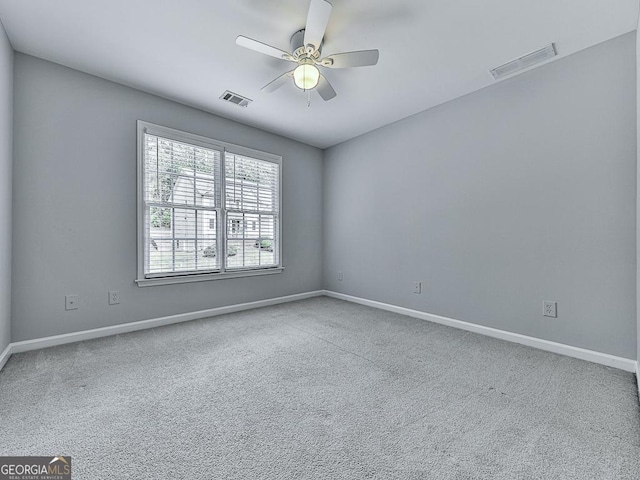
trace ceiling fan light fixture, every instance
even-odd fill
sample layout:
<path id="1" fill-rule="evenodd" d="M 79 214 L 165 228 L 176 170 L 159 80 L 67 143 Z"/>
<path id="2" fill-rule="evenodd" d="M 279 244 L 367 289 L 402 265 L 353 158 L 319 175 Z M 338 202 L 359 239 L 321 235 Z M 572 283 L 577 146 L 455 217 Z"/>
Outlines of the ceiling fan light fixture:
<path id="1" fill-rule="evenodd" d="M 379 50 L 368 50 L 337 53 L 321 59 L 325 33 L 333 5 L 328 0 L 310 0 L 310 4 L 305 27 L 296 31 L 290 38 L 291 54 L 280 49 L 264 43 L 241 35 L 236 38 L 236 44 L 266 55 L 298 64 L 295 69 L 282 74 L 263 87 L 261 91 L 271 93 L 289 82 L 292 77 L 296 87 L 304 91 L 315 89 L 323 100 L 327 101 L 336 97 L 336 93 L 327 78 L 320 73 L 318 66 L 325 68 L 344 68 L 370 66 L 378 64 Z"/>
<path id="2" fill-rule="evenodd" d="M 303 90 L 310 90 L 314 88 L 318 85 L 320 74 L 319 70 L 315 65 L 308 63 L 303 63 L 296 67 L 293 74 L 295 83 L 297 87 Z"/>

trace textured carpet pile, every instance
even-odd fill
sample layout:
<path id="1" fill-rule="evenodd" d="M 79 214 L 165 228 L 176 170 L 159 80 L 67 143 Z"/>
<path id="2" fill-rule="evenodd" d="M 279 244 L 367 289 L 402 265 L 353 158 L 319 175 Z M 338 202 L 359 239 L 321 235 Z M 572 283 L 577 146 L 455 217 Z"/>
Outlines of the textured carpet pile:
<path id="1" fill-rule="evenodd" d="M 74 479 L 509 479 L 640 479 L 640 416 L 633 374 L 378 310 L 326 298 L 315 299 L 14 355 L 0 374 L 0 455 L 72 455 Z"/>

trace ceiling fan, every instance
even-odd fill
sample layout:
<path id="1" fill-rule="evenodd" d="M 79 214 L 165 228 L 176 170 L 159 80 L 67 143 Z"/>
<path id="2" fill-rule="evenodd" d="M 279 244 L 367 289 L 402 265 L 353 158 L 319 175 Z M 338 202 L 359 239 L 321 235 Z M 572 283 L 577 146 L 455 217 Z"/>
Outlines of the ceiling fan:
<path id="1" fill-rule="evenodd" d="M 311 0 L 306 27 L 294 33 L 290 41 L 292 54 L 245 36 L 237 36 L 236 43 L 241 46 L 271 56 L 298 64 L 296 68 L 280 76 L 261 89 L 266 92 L 273 92 L 285 84 L 289 79 L 293 78 L 295 85 L 302 90 L 311 90 L 316 88 L 321 97 L 326 101 L 336 97 L 336 92 L 328 81 L 320 72 L 318 67 L 335 68 L 344 68 L 376 65 L 379 57 L 379 50 L 373 50 L 355 51 L 335 54 L 321 58 L 323 39 L 332 8 L 331 4 L 324 0 Z"/>

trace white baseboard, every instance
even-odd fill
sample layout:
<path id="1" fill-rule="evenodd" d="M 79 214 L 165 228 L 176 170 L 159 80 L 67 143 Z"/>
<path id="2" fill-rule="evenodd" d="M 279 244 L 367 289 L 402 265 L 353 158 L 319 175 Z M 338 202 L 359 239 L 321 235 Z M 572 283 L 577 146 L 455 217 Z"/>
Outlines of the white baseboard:
<path id="1" fill-rule="evenodd" d="M 640 403 L 640 361 L 639 361 L 637 362 L 636 363 L 636 382 L 638 390 L 638 398 Z"/>
<path id="2" fill-rule="evenodd" d="M 402 307 L 362 298 L 325 290 L 323 295 L 404 315 L 444 325 L 496 338 L 571 357 L 580 359 L 630 372 L 637 372 L 638 366 L 635 360 L 620 357 L 546 340 L 519 334 L 484 326 Z"/>
<path id="3" fill-rule="evenodd" d="M 5 351 L 0 358 L 0 368 L 3 364 L 1 360 L 6 355 L 23 352 L 71 343 L 108 336 L 136 331 L 205 318 L 284 303 L 296 301 L 324 295 L 321 290 L 287 296 L 203 310 L 117 325 L 30 340 L 17 342 L 10 344 Z"/>
<path id="4" fill-rule="evenodd" d="M 603 353 L 479 325 L 393 305 L 325 290 L 321 290 L 286 296 L 169 316 L 83 331 L 12 343 L 0 354 L 0 371 L 12 354 L 119 334 L 221 315 L 241 311 L 301 300 L 324 295 L 408 316 L 473 332 L 588 361 L 635 373 L 639 382 L 639 396 L 640 394 L 640 367 L 636 361 Z"/>
<path id="5" fill-rule="evenodd" d="M 12 352 L 12 345 L 8 344 L 4 351 L 0 354 L 0 372 L 8 360 Z"/>

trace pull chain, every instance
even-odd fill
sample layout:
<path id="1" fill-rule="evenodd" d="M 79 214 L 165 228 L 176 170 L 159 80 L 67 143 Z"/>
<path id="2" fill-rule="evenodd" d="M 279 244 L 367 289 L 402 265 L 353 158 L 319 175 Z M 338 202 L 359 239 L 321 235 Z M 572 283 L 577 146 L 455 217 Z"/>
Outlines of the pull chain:
<path id="1" fill-rule="evenodd" d="M 309 108 L 311 103 L 310 94 L 310 90 L 307 90 L 307 107 Z"/>

